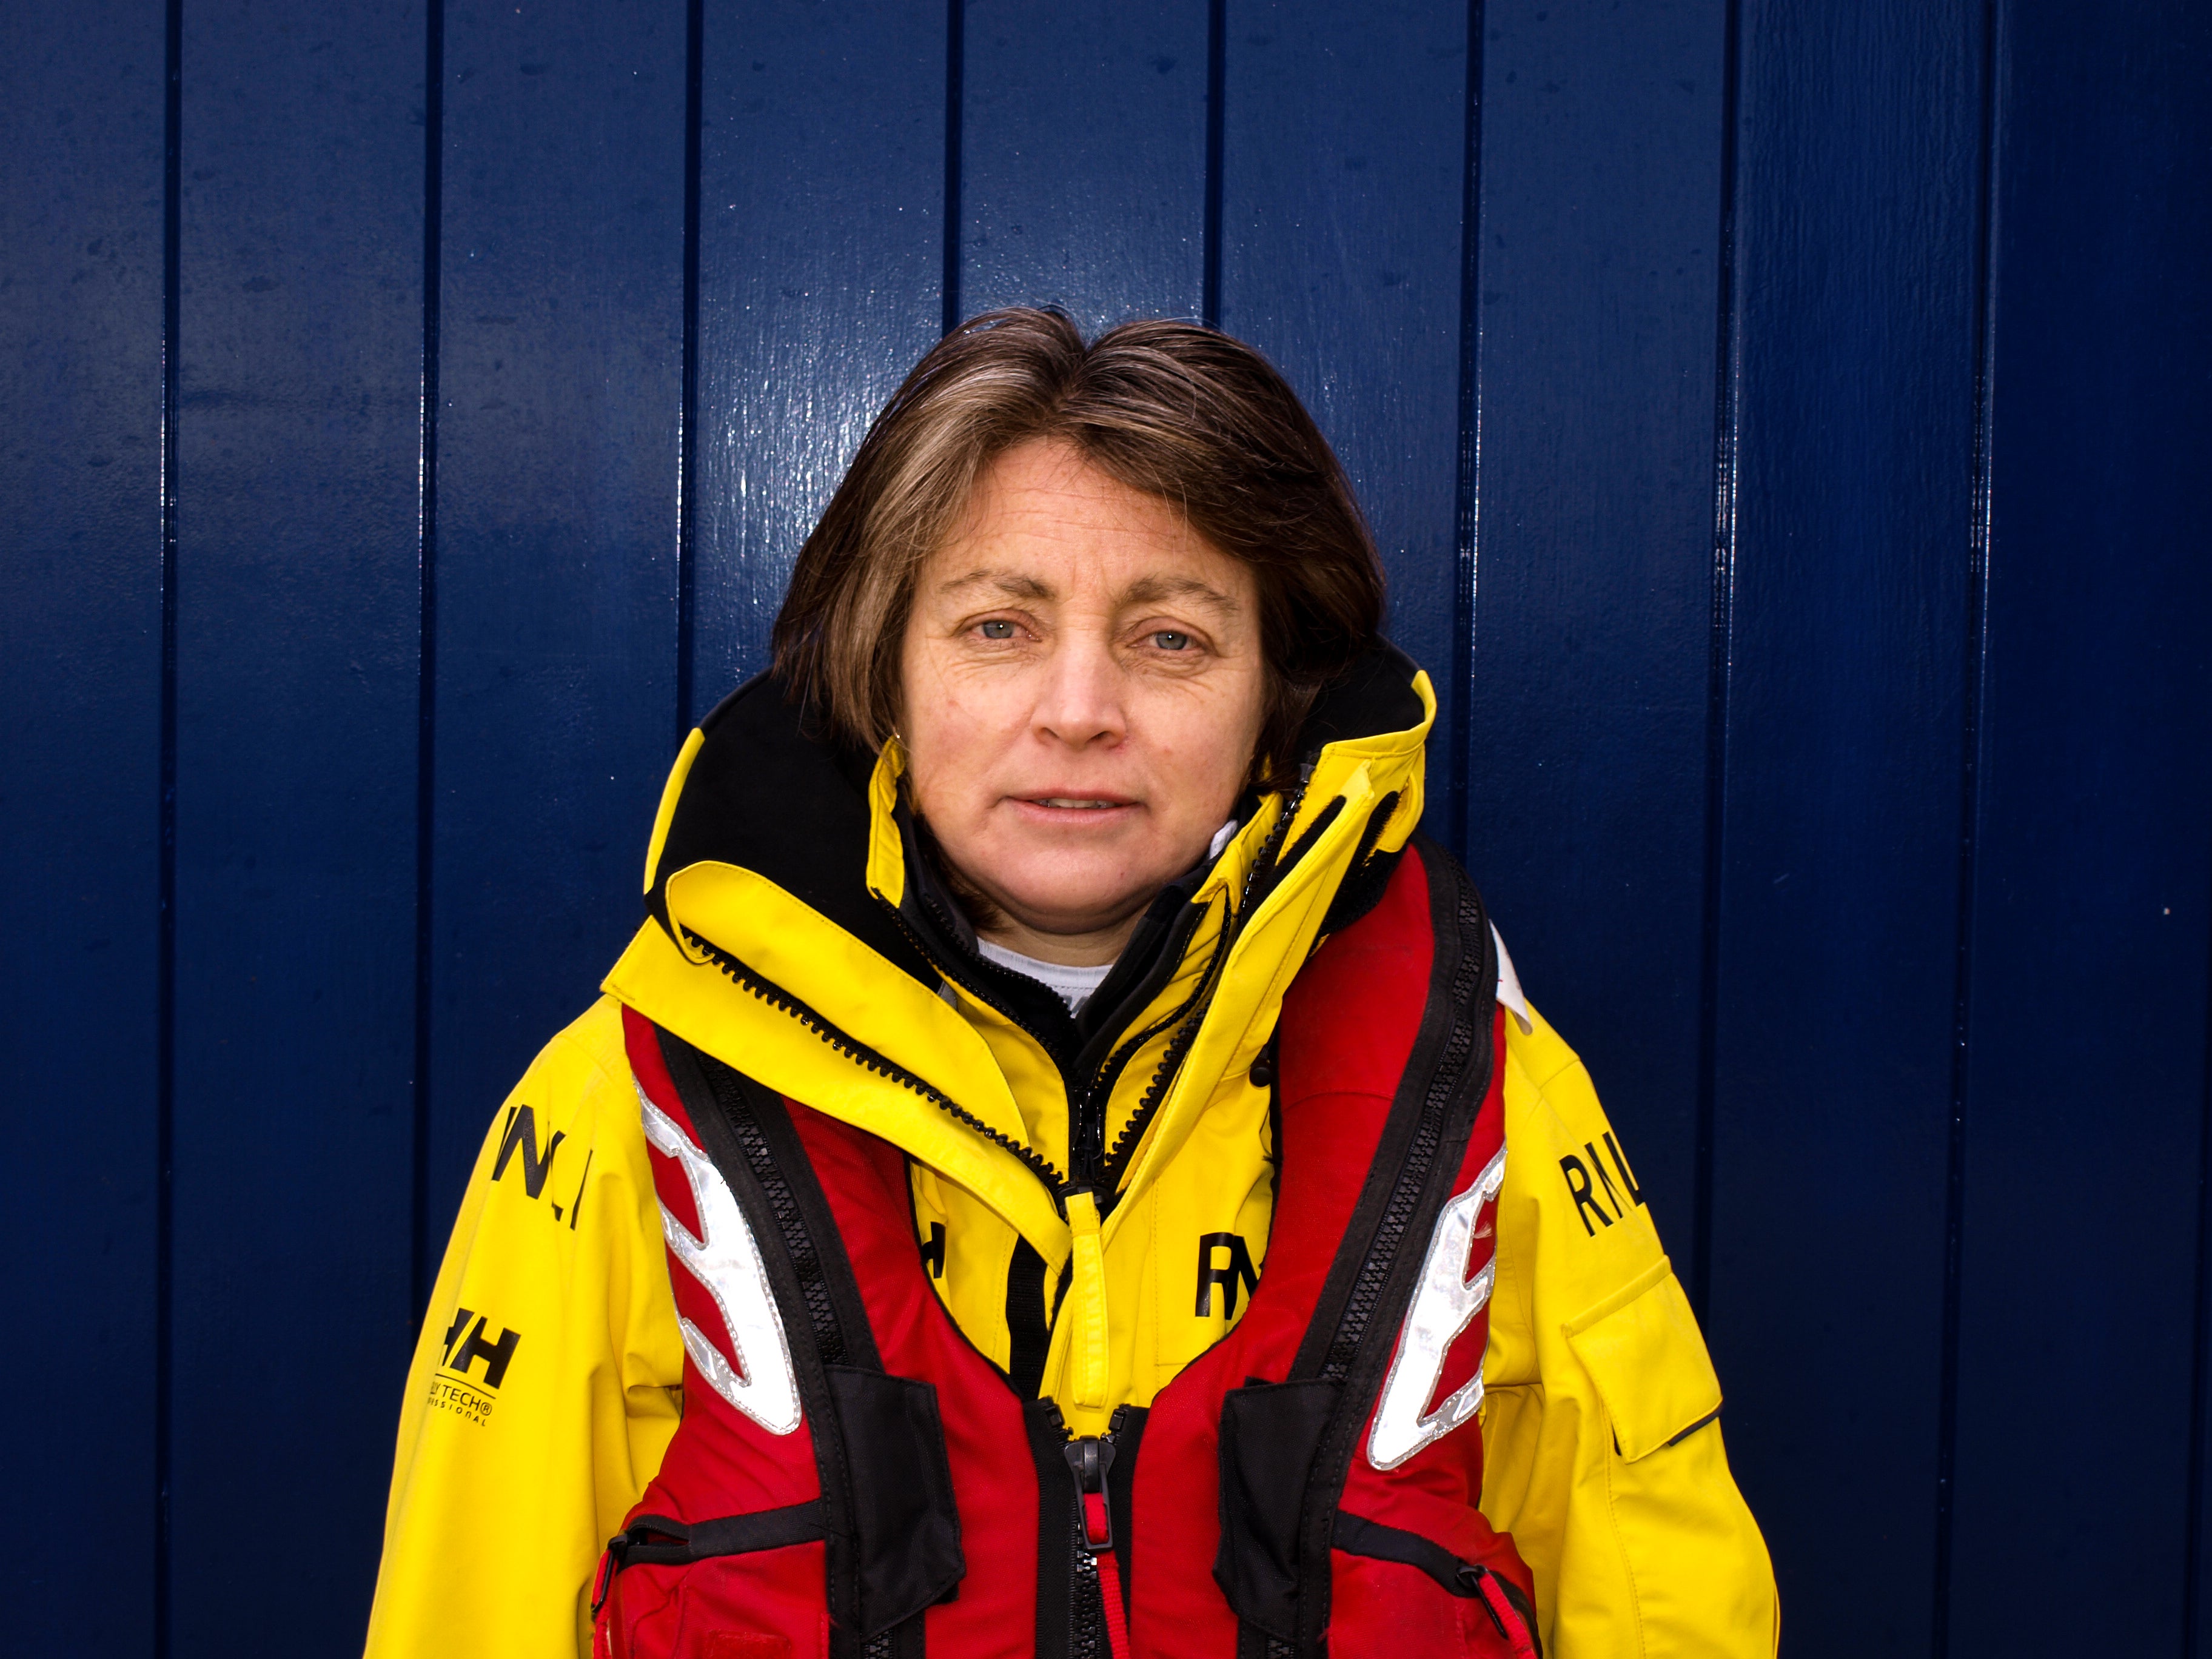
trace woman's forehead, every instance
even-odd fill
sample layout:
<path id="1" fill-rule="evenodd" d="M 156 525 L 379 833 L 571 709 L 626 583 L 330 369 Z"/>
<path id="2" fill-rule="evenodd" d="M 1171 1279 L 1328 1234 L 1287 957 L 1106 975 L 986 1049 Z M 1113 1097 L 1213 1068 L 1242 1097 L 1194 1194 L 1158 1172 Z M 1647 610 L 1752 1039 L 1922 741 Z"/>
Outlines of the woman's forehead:
<path id="1" fill-rule="evenodd" d="M 1093 599 L 1108 593 L 1122 605 L 1176 600 L 1231 615 L 1249 606 L 1255 588 L 1249 568 L 1197 532 L 1178 506 L 1121 483 L 1091 463 L 1065 440 L 1039 438 L 1004 453 L 986 470 L 953 530 L 925 566 L 918 583 L 925 598 L 954 601 L 987 594 L 1024 602 L 1053 603 L 1080 592 Z"/>

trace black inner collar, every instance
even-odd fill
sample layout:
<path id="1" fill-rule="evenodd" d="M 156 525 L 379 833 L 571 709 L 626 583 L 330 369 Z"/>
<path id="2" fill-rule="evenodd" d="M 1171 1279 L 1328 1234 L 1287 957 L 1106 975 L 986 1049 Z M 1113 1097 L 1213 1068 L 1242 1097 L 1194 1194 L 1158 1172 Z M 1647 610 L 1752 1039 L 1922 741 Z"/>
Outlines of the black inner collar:
<path id="1" fill-rule="evenodd" d="M 1192 898 L 1213 866 L 1213 858 L 1203 859 L 1162 890 L 1140 918 L 1130 941 L 1079 1016 L 1072 1016 L 1060 995 L 1036 979 L 988 960 L 977 950 L 974 927 L 951 891 L 933 838 L 902 798 L 895 811 L 906 864 L 905 896 L 899 912 L 922 950 L 940 970 L 995 1006 L 1036 1036 L 1060 1069 L 1071 1102 L 1079 1097 L 1128 1022 L 1142 1011 L 1174 972 L 1203 911 Z"/>

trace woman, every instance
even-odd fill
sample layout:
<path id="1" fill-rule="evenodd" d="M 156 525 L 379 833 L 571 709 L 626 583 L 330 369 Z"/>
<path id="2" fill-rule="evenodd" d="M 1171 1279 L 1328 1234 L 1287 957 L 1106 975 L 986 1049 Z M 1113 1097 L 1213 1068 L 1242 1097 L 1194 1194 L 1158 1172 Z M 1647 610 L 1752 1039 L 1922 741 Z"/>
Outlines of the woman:
<path id="1" fill-rule="evenodd" d="M 690 736 L 662 798 L 647 859 L 647 919 L 589 1012 L 539 1055 L 485 1139 L 426 1320 L 402 1420 L 370 1654 L 1282 1656 L 1771 1653 L 1777 1615 L 1765 1547 L 1729 1475 L 1704 1344 L 1584 1071 L 1528 1003 L 1466 878 L 1417 828 L 1433 697 L 1427 678 L 1382 640 L 1379 565 L 1340 467 L 1291 390 L 1256 353 L 1187 324 L 1132 323 L 1086 346 L 1065 318 L 1024 309 L 979 318 L 929 353 L 875 423 L 793 571 L 770 674 L 740 689 Z"/>

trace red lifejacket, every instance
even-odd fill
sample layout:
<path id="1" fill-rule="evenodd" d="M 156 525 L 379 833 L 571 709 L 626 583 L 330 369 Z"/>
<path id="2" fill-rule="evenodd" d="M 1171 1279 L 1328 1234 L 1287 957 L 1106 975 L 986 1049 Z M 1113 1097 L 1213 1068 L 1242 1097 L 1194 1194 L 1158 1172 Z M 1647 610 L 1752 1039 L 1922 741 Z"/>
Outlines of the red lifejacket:
<path id="1" fill-rule="evenodd" d="M 1123 1407 L 1107 1437 L 1071 1440 L 1052 1401 L 1023 1399 L 961 1334 L 932 1289 L 914 1228 L 904 1155 L 892 1145 L 775 1094 L 625 1010 L 629 1054 L 645 1113 L 687 1352 L 684 1418 L 657 1474 L 603 1561 L 595 1595 L 601 1659 L 841 1659 L 1048 1655 L 1051 1659 L 1352 1659 L 1537 1653 L 1529 1576 L 1510 1543 L 1479 1514 L 1483 1443 L 1476 1424 L 1503 1145 L 1495 951 L 1479 899 L 1449 857 L 1418 839 L 1366 915 L 1333 935 L 1295 980 L 1273 1044 L 1279 1180 L 1265 1266 L 1242 1321 L 1142 1408 Z"/>

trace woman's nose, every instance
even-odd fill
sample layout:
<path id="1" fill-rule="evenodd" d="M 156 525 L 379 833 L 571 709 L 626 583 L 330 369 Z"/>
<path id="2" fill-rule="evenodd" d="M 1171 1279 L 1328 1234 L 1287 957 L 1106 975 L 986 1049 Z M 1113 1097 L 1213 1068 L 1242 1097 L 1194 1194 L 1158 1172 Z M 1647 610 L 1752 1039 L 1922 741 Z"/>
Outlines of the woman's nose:
<path id="1" fill-rule="evenodd" d="M 1117 740 L 1126 733 L 1121 672 L 1109 646 L 1103 641 L 1079 639 L 1065 641 L 1049 658 L 1032 723 L 1037 732 L 1075 749 Z"/>

